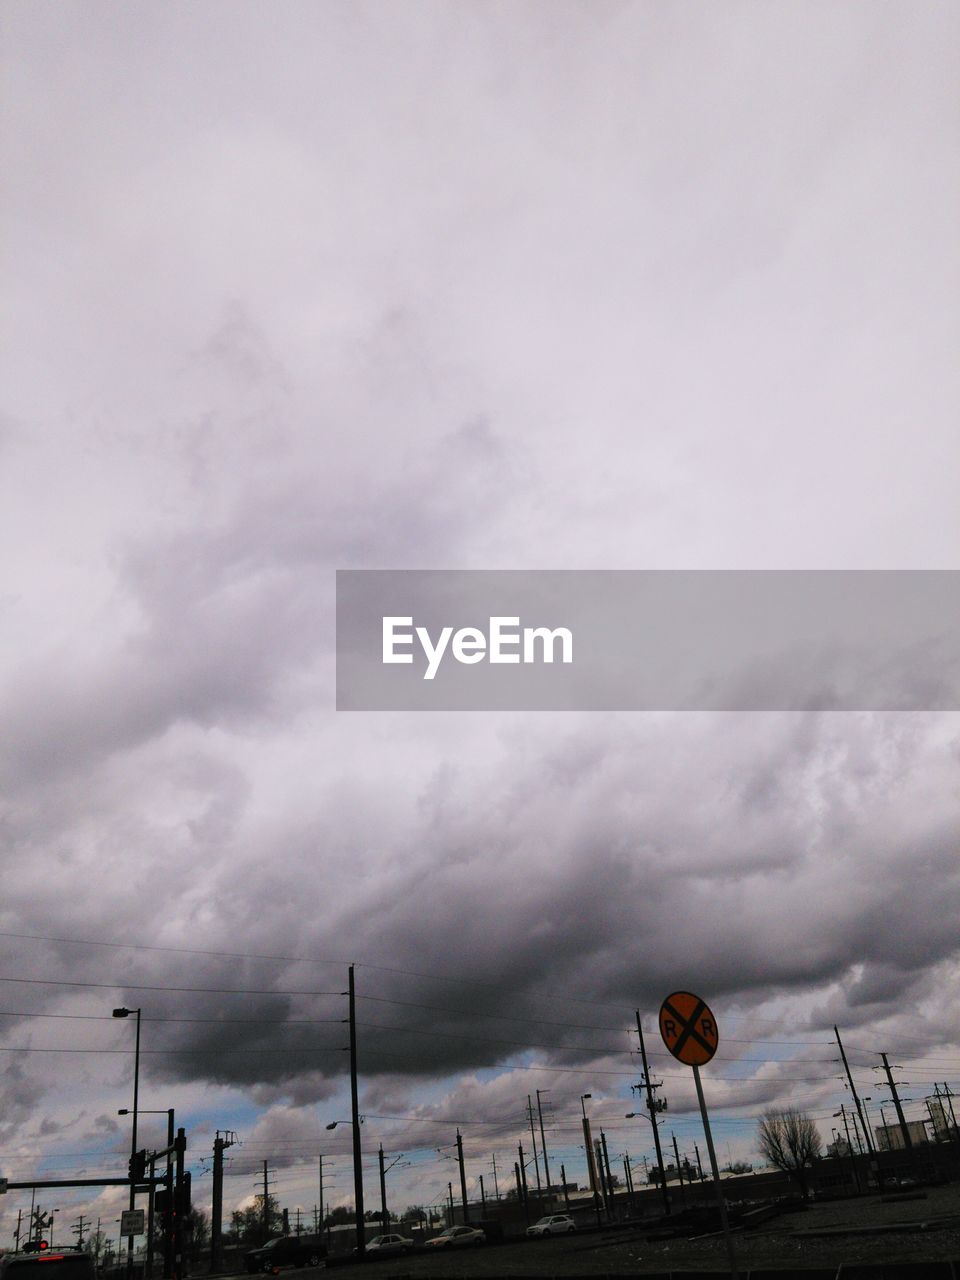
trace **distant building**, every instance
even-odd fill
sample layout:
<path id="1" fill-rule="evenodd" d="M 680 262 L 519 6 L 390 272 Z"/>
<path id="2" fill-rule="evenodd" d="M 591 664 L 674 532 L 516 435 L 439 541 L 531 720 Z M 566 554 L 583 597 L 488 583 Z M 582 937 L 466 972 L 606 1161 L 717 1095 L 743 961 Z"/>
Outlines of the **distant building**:
<path id="1" fill-rule="evenodd" d="M 900 1124 L 895 1125 L 877 1126 L 874 1131 L 878 1151 L 905 1149 L 904 1137 Z M 925 1121 L 908 1121 L 906 1125 L 912 1144 L 921 1145 L 929 1142 L 929 1136 Z"/>

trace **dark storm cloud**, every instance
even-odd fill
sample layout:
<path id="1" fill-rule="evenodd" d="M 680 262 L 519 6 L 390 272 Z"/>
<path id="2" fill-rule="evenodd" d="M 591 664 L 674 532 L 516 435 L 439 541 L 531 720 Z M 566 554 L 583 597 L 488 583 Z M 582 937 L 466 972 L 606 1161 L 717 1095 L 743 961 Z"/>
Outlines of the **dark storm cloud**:
<path id="1" fill-rule="evenodd" d="M 394 863 L 387 874 L 352 882 L 318 853 L 314 861 L 271 868 L 263 898 L 231 900 L 231 927 L 277 955 L 330 958 L 323 964 L 139 957 L 142 980 L 197 986 L 332 992 L 326 996 L 149 995 L 153 1016 L 211 1018 L 211 1023 L 150 1024 L 150 1048 L 174 1050 L 147 1061 L 156 1078 L 209 1080 L 321 1097 L 344 1070 L 345 963 L 358 960 L 358 1017 L 364 1076 L 428 1078 L 530 1059 L 569 1067 L 629 1054 L 633 1008 L 650 1018 L 669 988 L 704 989 L 719 1008 L 747 1009 L 761 1001 L 842 984 L 829 1013 L 810 1014 L 810 1028 L 860 1023 L 865 1005 L 872 1019 L 895 1017 L 922 987 L 925 973 L 956 951 L 953 920 L 960 905 L 960 881 L 951 860 L 956 814 L 940 784 L 951 762 L 920 730 L 921 718 L 872 717 L 853 727 L 840 717 L 779 718 L 732 738 L 729 718 L 703 719 L 696 728 L 674 721 L 637 733 L 625 721 L 598 732 L 584 725 L 557 736 L 530 735 L 497 765 L 462 769 L 441 790 L 428 789 L 413 821 L 399 819 Z M 904 796 L 933 798 L 923 831 L 913 822 L 909 845 L 902 845 L 899 812 Z M 290 912 L 297 899 L 326 899 L 322 932 L 312 924 L 310 909 Z M 845 868 L 867 858 L 872 871 L 854 887 Z M 683 778 L 690 792 L 681 812 L 670 803 Z M 364 843 L 362 816 L 358 814 L 357 847 Z"/>
<path id="2" fill-rule="evenodd" d="M 213 1 L 198 7 L 9 6 L 4 58 L 9 310 L 1 480 L 0 813 L 6 931 L 129 944 L 130 950 L 0 938 L 0 975 L 106 986 L 3 986 L 4 1144 L 35 1134 L 39 1116 L 117 1145 L 94 1120 L 129 1104 L 131 1024 L 109 1021 L 113 1003 L 144 1007 L 144 1084 L 216 1129 L 222 1107 L 253 1106 L 267 1147 L 308 1126 L 310 1108 L 343 1098 L 343 1026 L 306 1020 L 345 1016 L 345 964 L 358 961 L 361 1068 L 368 1110 L 446 1117 L 429 1141 L 450 1142 L 450 1118 L 510 1127 L 545 1078 L 559 1108 L 576 1113 L 577 1077 L 532 1067 L 582 1068 L 605 1120 L 623 1116 L 634 1008 L 650 1021 L 667 989 L 702 988 L 747 1047 L 786 1026 L 801 1039 L 855 1026 L 857 1048 L 957 1046 L 956 719 L 902 716 L 666 717 L 334 716 L 331 654 L 334 568 L 952 568 L 956 544 L 954 17 L 921 5 L 892 25 L 884 12 L 844 3 L 810 15 L 760 4 L 700 15 L 627 5 L 480 7 L 286 4 L 279 13 Z M 730 1112 L 796 1096 L 798 1072 L 772 1059 L 814 1052 L 774 1046 L 715 1081 Z M 302 957 L 310 963 L 180 953 L 189 949 Z"/>

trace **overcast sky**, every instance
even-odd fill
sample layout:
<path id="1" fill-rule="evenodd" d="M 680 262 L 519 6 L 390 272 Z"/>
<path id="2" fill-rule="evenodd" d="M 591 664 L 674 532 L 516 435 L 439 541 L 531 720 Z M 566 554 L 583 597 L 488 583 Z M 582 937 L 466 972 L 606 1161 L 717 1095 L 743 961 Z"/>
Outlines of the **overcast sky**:
<path id="1" fill-rule="evenodd" d="M 464 1127 L 472 1183 L 495 1151 L 510 1170 L 529 1092 L 549 1090 L 548 1143 L 583 1180 L 576 1130 L 580 1093 L 636 1160 L 652 1148 L 647 1125 L 623 1120 L 638 1073 L 633 1011 L 640 1008 L 678 1135 L 701 1140 L 689 1076 L 661 1052 L 654 1015 L 668 991 L 688 987 L 708 997 L 720 1022 L 721 1053 L 704 1075 L 724 1155 L 752 1155 L 757 1114 L 775 1102 L 808 1107 L 827 1139 L 841 1101 L 832 1024 L 846 1031 L 861 1085 L 880 1104 L 876 1051 L 897 1055 L 918 1117 L 935 1080 L 960 1088 L 958 716 L 915 714 L 339 714 L 334 711 L 333 597 L 336 568 L 958 568 L 958 10 L 948 3 L 339 2 L 8 3 L 2 39 L 4 383 L 0 429 L 0 833 L 4 885 L 0 910 L 0 1174 L 125 1168 L 133 1027 L 108 1020 L 114 1004 L 143 1007 L 142 1106 L 178 1109 L 198 1178 L 216 1128 L 237 1130 L 225 1207 L 249 1200 L 260 1159 L 270 1159 L 282 1203 L 313 1207 L 317 1153 L 338 1154 L 328 1197 L 350 1200 L 349 1130 L 323 1126 L 350 1113 L 344 1074 L 346 964 L 357 963 L 365 1150 L 405 1151 L 413 1164 L 390 1175 L 392 1200 L 440 1200 L 452 1168 L 434 1153 Z M 121 1192 L 62 1195 L 63 1215 L 119 1213 Z M 0 1202 L 0 1244 L 8 1246 L 22 1196 Z"/>

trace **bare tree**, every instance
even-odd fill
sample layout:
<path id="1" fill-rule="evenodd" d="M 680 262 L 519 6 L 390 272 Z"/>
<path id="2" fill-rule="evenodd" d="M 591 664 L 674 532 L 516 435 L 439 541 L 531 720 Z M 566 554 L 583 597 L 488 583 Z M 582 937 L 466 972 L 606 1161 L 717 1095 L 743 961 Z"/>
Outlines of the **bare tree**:
<path id="1" fill-rule="evenodd" d="M 760 1151 L 769 1162 L 782 1170 L 797 1183 L 804 1198 L 808 1197 L 809 1181 L 807 1171 L 821 1151 L 821 1140 L 815 1124 L 809 1116 L 795 1109 L 768 1109 L 759 1122 L 758 1143 Z"/>

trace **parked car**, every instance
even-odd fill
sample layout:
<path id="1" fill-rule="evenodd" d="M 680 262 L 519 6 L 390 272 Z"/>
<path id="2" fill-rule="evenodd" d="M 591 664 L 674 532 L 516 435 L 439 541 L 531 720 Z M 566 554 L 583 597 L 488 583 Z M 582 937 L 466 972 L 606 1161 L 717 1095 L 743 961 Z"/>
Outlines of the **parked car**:
<path id="1" fill-rule="evenodd" d="M 320 1237 L 315 1235 L 274 1237 L 260 1248 L 247 1252 L 244 1256 L 245 1269 L 251 1274 L 264 1272 L 275 1274 L 284 1266 L 316 1267 L 325 1265 L 326 1249 Z"/>
<path id="2" fill-rule="evenodd" d="M 425 1249 L 446 1249 L 467 1246 L 480 1246 L 486 1242 L 486 1237 L 483 1231 L 466 1226 L 454 1226 L 448 1228 L 439 1235 L 426 1241 Z"/>
<path id="3" fill-rule="evenodd" d="M 0 1258 L 0 1276 L 5 1280 L 95 1280 L 94 1258 L 86 1252 L 73 1247 L 58 1248 L 7 1254 Z"/>
<path id="4" fill-rule="evenodd" d="M 398 1234 L 386 1234 L 372 1238 L 366 1245 L 366 1253 L 381 1256 L 399 1254 L 406 1255 L 416 1247 L 413 1240 Z"/>
<path id="5" fill-rule="evenodd" d="M 526 1235 L 532 1237 L 547 1236 L 564 1233 L 573 1233 L 576 1229 L 573 1218 L 566 1214 L 546 1215 L 527 1228 Z"/>

